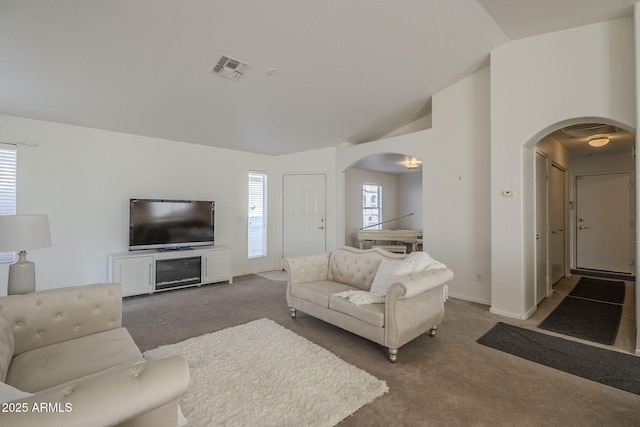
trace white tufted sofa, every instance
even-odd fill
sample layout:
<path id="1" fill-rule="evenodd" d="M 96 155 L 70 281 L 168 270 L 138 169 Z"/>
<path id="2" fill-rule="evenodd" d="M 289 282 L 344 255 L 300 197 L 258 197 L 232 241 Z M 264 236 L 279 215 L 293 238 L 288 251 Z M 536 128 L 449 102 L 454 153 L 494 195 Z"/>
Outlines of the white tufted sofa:
<path id="1" fill-rule="evenodd" d="M 398 280 L 390 286 L 382 304 L 355 305 L 334 294 L 350 290 L 369 291 L 381 260 L 402 260 L 408 255 L 391 253 L 379 248 L 364 250 L 344 246 L 330 253 L 285 258 L 282 264 L 288 275 L 286 298 L 292 315 L 295 319 L 297 310 L 301 311 L 375 342 L 388 348 L 390 362 L 396 362 L 398 350 L 401 346 L 428 331 L 433 337 L 444 316 L 445 285 L 454 277 L 452 271 L 447 268 L 424 270 Z"/>
<path id="2" fill-rule="evenodd" d="M 97 284 L 49 290 L 0 298 L 0 394 L 5 396 L 0 406 L 0 426 L 17 426 L 176 426 L 178 422 L 178 398 L 186 391 L 189 381 L 189 369 L 183 358 L 175 357 L 146 363 L 126 329 L 122 327 L 122 300 L 120 284 Z M 14 399 L 6 399 L 13 394 Z"/>

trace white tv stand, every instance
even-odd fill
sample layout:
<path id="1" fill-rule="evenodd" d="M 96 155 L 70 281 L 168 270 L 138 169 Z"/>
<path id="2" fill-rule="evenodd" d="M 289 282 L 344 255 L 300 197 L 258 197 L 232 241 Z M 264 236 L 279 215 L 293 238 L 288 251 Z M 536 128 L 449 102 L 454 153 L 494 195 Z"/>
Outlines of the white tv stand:
<path id="1" fill-rule="evenodd" d="M 150 294 L 160 291 L 225 281 L 232 283 L 231 260 L 231 249 L 226 246 L 203 246 L 185 250 L 158 251 L 154 250 L 133 251 L 109 254 L 109 281 L 120 283 L 122 287 L 122 296 L 130 296 L 144 294 Z"/>

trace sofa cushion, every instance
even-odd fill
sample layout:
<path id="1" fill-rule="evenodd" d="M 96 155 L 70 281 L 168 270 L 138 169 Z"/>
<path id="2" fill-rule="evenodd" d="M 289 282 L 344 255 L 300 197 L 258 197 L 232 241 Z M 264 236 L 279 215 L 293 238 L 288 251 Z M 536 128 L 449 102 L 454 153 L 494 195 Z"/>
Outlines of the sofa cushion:
<path id="1" fill-rule="evenodd" d="M 50 345 L 25 352 L 14 357 L 9 368 L 6 383 L 26 392 L 35 392 L 92 374 L 114 368 L 144 361 L 135 343 L 125 328 L 114 329 Z"/>
<path id="2" fill-rule="evenodd" d="M 355 287 L 361 290 L 369 291 L 373 280 L 381 260 L 385 258 L 378 252 L 361 253 L 338 249 L 331 253 L 329 261 L 329 273 L 328 278 L 329 280 Z"/>
<path id="3" fill-rule="evenodd" d="M 329 298 L 331 294 L 354 289 L 354 288 L 340 283 L 328 281 L 316 281 L 318 282 L 313 282 L 298 284 L 292 287 L 291 292 L 293 296 L 320 306 L 324 308 L 329 308 Z"/>
<path id="4" fill-rule="evenodd" d="M 376 304 L 354 305 L 347 299 L 338 296 L 332 295 L 329 302 L 329 308 L 333 310 L 350 316 L 357 319 L 378 327 L 384 327 L 384 314 L 385 304 Z"/>
<path id="5" fill-rule="evenodd" d="M 15 344 L 14 334 L 8 321 L 4 317 L 0 315 L 0 382 L 5 382 L 7 374 L 14 352 Z"/>

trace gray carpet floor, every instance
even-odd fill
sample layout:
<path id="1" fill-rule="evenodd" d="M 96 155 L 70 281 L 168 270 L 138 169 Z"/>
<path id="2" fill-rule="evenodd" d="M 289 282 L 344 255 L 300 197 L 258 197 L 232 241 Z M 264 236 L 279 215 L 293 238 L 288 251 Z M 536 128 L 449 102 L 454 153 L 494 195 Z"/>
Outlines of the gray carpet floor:
<path id="1" fill-rule="evenodd" d="M 302 313 L 295 319 L 291 319 L 285 300 L 285 282 L 271 280 L 255 275 L 236 277 L 233 284 L 216 284 L 124 299 L 123 322 L 142 351 L 261 318 L 269 318 L 329 350 L 344 360 L 387 382 L 390 392 L 359 410 L 341 422 L 341 426 L 640 426 L 640 396 L 549 368 L 478 344 L 476 340 L 500 321 L 522 327 L 542 331 L 535 326 L 550 313 L 577 282 L 577 277 L 565 279 L 555 286 L 555 294 L 546 299 L 530 319 L 520 321 L 490 314 L 487 306 L 451 298 L 447 301 L 445 317 L 436 337 L 421 336 L 400 349 L 398 363 L 388 363 L 385 348 Z M 635 327 L 633 313 L 634 286 L 627 281 L 627 294 L 621 327 L 615 344 L 606 348 L 629 353 L 633 351 Z"/>

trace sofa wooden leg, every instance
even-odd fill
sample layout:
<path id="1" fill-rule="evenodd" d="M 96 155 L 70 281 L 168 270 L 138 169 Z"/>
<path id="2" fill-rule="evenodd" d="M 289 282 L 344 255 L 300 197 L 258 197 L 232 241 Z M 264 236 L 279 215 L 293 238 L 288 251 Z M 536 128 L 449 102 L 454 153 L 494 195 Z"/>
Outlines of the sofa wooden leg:
<path id="1" fill-rule="evenodd" d="M 389 359 L 391 363 L 396 363 L 397 359 L 398 349 L 388 349 L 389 355 Z"/>
<path id="2" fill-rule="evenodd" d="M 295 310 L 297 309 L 291 308 L 290 308 L 290 315 L 292 318 L 296 318 L 297 311 Z"/>
<path id="3" fill-rule="evenodd" d="M 431 328 L 429 335 L 432 337 L 434 337 L 436 334 L 438 327 L 439 326 L 433 326 L 435 327 Z"/>

